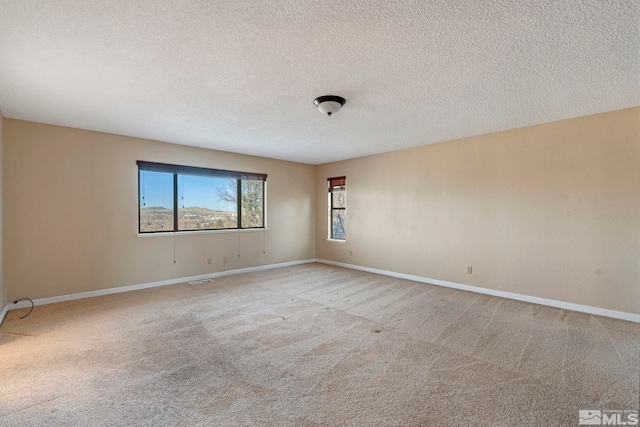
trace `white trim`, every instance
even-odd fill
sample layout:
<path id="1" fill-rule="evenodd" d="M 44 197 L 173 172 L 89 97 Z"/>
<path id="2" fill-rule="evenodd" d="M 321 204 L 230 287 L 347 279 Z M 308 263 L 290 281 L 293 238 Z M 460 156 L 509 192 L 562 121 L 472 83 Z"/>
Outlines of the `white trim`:
<path id="1" fill-rule="evenodd" d="M 245 229 L 231 229 L 209 230 L 188 230 L 176 232 L 171 231 L 169 232 L 159 232 L 141 233 L 137 233 L 137 237 L 147 237 L 174 236 L 200 234 L 220 234 L 238 232 L 238 233 L 255 232 L 263 232 L 268 231 L 268 228 L 247 228 Z"/>
<path id="2" fill-rule="evenodd" d="M 631 313 L 578 304 L 550 299 L 531 296 L 492 289 L 484 288 L 418 276 L 349 264 L 316 258 L 316 262 L 388 276 L 446 287 L 483 294 L 526 302 L 596 315 L 608 317 L 640 323 L 640 314 Z"/>
<path id="3" fill-rule="evenodd" d="M 212 273 L 201 275 L 171 279 L 160 281 L 141 284 L 110 288 L 92 291 L 58 296 L 33 300 L 34 306 L 49 304 L 80 299 L 131 291 L 176 284 L 183 283 L 238 274 L 272 269 L 315 262 L 315 259 L 302 260 L 252 267 L 238 269 Z M 16 304 L 6 305 L 4 314 L 9 309 L 27 308 L 31 306 L 31 302 L 25 301 Z"/>
<path id="4" fill-rule="evenodd" d="M 0 314 L 0 325 L 1 325 L 6 315 L 9 310 L 10 307 L 8 303 L 4 308 L 2 312 Z"/>
<path id="5" fill-rule="evenodd" d="M 537 304 L 558 308 L 630 321 L 640 323 L 640 314 L 631 313 L 566 302 L 485 288 L 478 287 L 451 282 L 367 267 L 321 259 L 308 259 L 232 270 L 195 276 L 172 279 L 161 281 L 92 291 L 34 300 L 35 306 L 118 293 L 188 282 L 231 275 L 303 264 L 315 262 L 363 271 L 398 278 L 472 292 Z M 9 309 L 30 308 L 30 303 L 26 301 L 15 304 L 7 304 L 0 315 L 0 325 Z"/>
<path id="6" fill-rule="evenodd" d="M 325 239 L 329 242 L 337 243 L 341 243 L 343 244 L 347 242 L 346 240 L 335 239 L 327 238 L 329 239 Z"/>

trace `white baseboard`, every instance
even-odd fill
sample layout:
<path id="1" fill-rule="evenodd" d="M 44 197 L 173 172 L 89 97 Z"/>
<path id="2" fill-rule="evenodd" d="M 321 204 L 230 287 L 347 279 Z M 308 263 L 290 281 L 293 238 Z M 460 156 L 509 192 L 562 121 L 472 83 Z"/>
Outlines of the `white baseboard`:
<path id="1" fill-rule="evenodd" d="M 321 259 L 317 259 L 316 262 L 348 268 L 372 273 L 441 286 L 510 299 L 574 311 L 624 320 L 640 323 L 640 314 L 636 314 L 584 305 L 537 297 L 497 290 L 467 285 L 435 279 L 372 268 Z"/>
<path id="2" fill-rule="evenodd" d="M 132 291 L 200 280 L 220 277 L 244 273 L 253 272 L 278 268 L 315 262 L 315 259 L 302 260 L 237 269 L 194 276 L 178 278 L 160 281 L 141 284 L 110 288 L 93 291 L 77 293 L 33 300 L 34 306 L 49 304 L 80 299 Z M 7 304 L 0 318 L 0 323 L 4 316 L 8 310 L 31 307 L 31 303 L 27 301 L 22 301 L 15 304 Z"/>
<path id="3" fill-rule="evenodd" d="M 478 287 L 435 279 L 367 267 L 321 259 L 308 259 L 233 270 L 147 283 L 72 294 L 33 300 L 35 306 L 99 296 L 169 285 L 225 276 L 271 269 L 316 262 L 398 278 L 494 296 L 585 313 L 608 317 L 640 323 L 640 315 L 626 312 L 618 311 L 526 295 Z M 0 325 L 9 309 L 30 308 L 30 303 L 26 301 L 15 304 L 7 304 L 0 315 Z"/>
<path id="4" fill-rule="evenodd" d="M 9 309 L 9 305 L 8 304 L 6 304 L 3 310 L 0 314 L 0 325 L 1 325 Z"/>

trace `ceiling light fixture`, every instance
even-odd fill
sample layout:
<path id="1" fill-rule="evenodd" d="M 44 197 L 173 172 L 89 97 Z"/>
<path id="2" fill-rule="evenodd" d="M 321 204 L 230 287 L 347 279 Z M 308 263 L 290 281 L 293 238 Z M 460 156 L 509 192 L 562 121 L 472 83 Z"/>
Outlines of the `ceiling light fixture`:
<path id="1" fill-rule="evenodd" d="M 314 104 L 318 107 L 319 111 L 330 116 L 335 113 L 338 112 L 345 103 L 345 99 L 341 97 L 332 95 L 325 95 L 327 96 L 322 96 L 315 99 Z"/>

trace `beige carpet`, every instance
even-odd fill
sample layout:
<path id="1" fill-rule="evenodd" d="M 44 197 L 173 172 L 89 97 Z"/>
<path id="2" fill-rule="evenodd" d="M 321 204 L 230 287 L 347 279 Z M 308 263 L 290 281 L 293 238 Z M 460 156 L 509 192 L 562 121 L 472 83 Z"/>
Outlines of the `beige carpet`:
<path id="1" fill-rule="evenodd" d="M 640 325 L 631 323 L 317 264 L 305 265 L 219 278 L 212 283 L 195 286 L 184 284 L 37 307 L 27 319 L 17 320 L 26 310 L 10 311 L 0 329 L 0 424 L 4 426 L 56 425 L 69 426 L 444 426 L 461 425 L 494 426 L 577 426 L 579 409 L 638 410 Z"/>

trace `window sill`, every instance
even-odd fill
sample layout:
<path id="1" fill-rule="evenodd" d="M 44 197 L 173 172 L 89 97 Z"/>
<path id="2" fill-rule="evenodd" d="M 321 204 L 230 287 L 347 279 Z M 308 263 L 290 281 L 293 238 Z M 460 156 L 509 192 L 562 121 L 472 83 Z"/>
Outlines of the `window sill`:
<path id="1" fill-rule="evenodd" d="M 150 237 L 169 236 L 173 236 L 174 234 L 178 236 L 183 235 L 206 234 L 213 234 L 236 233 L 257 232 L 261 232 L 268 231 L 268 228 L 253 228 L 251 229 L 236 229 L 214 230 L 189 231 L 171 232 L 142 233 L 137 233 L 137 237 Z"/>
<path id="2" fill-rule="evenodd" d="M 339 243 L 345 243 L 348 241 L 344 240 L 332 239 L 327 239 L 328 242 Z"/>

